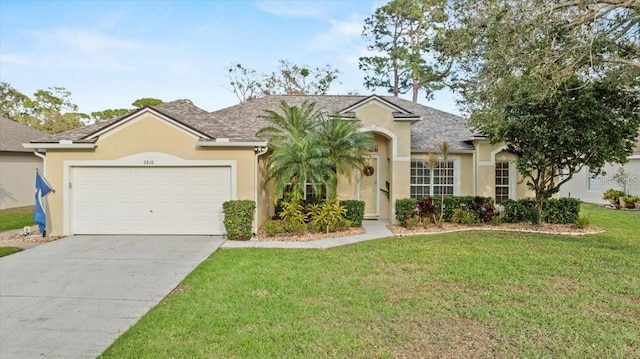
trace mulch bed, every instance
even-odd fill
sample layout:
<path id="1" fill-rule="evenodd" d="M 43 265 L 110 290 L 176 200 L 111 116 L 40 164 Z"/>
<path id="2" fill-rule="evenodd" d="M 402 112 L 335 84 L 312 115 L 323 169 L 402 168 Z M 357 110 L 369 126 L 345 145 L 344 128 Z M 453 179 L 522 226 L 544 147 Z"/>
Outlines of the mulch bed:
<path id="1" fill-rule="evenodd" d="M 600 228 L 592 226 L 580 229 L 571 224 L 551 224 L 545 223 L 536 225 L 525 223 L 503 223 L 499 225 L 483 224 L 467 225 L 445 222 L 442 226 L 438 226 L 431 224 L 425 226 L 419 226 L 412 228 L 407 228 L 397 225 L 388 225 L 388 227 L 394 234 L 402 236 L 405 235 L 428 234 L 446 233 L 451 232 L 480 230 L 499 231 L 509 231 L 539 233 L 563 235 L 581 235 L 601 233 L 604 231 Z"/>
<path id="2" fill-rule="evenodd" d="M 304 242 L 337 237 L 347 237 L 366 233 L 362 227 L 356 227 L 328 233 L 322 232 L 312 232 L 301 234 L 292 234 L 288 233 L 275 235 L 277 236 L 268 237 L 261 228 L 258 233 L 257 240 L 262 241 L 276 241 L 299 242 Z"/>
<path id="3" fill-rule="evenodd" d="M 12 247 L 29 248 L 63 238 L 62 236 L 50 236 L 44 237 L 40 234 L 33 234 L 26 236 L 18 234 L 13 235 L 0 237 L 0 247 Z"/>

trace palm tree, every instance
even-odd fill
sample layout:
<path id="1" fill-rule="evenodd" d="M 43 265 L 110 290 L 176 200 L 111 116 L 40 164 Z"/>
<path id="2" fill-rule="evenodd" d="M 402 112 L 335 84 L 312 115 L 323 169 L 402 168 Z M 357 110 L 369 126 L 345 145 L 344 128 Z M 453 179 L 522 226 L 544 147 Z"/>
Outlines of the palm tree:
<path id="1" fill-rule="evenodd" d="M 269 123 L 269 125 L 259 130 L 256 135 L 268 139 L 270 143 L 270 149 L 273 143 L 292 137 L 303 137 L 312 132 L 316 128 L 318 123 L 325 117 L 324 113 L 317 109 L 315 103 L 303 102 L 300 107 L 288 105 L 284 100 L 280 105 L 281 113 L 271 110 L 264 110 L 265 114 L 259 117 Z"/>
<path id="2" fill-rule="evenodd" d="M 288 185 L 292 184 L 292 190 L 304 195 L 307 184 L 311 184 L 314 195 L 318 196 L 324 188 L 328 194 L 334 194 L 337 186 L 337 174 L 348 175 L 352 169 L 362 169 L 368 156 L 360 150 L 372 147 L 374 143 L 371 134 L 358 131 L 359 122 L 328 117 L 326 113 L 316 108 L 315 103 L 305 101 L 299 106 L 291 106 L 283 101 L 280 107 L 281 112 L 267 110 L 261 118 L 270 124 L 257 132 L 257 136 L 268 139 L 270 152 L 266 160 L 267 169 L 266 183 L 273 181 L 276 199 L 282 197 Z"/>
<path id="3" fill-rule="evenodd" d="M 328 156 L 334 167 L 335 173 L 349 178 L 353 170 L 361 171 L 367 163 L 368 155 L 362 150 L 369 150 L 375 146 L 372 133 L 359 131 L 360 126 L 360 122 L 356 120 L 348 120 L 336 117 L 332 117 L 320 123 L 319 134 L 319 138 L 322 147 L 328 149 Z M 331 189 L 335 191 L 337 184 L 337 176 L 334 175 L 333 182 L 328 184 Z"/>

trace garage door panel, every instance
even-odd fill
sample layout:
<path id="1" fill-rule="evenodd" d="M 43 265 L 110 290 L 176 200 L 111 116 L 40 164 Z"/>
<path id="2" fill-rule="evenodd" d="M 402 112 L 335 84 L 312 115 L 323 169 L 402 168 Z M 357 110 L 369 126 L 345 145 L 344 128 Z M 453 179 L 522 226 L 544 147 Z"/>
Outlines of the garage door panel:
<path id="1" fill-rule="evenodd" d="M 224 230 L 223 224 L 222 203 L 231 199 L 231 171 L 229 167 L 77 167 L 73 169 L 72 192 L 72 226 L 74 234 L 222 234 Z"/>

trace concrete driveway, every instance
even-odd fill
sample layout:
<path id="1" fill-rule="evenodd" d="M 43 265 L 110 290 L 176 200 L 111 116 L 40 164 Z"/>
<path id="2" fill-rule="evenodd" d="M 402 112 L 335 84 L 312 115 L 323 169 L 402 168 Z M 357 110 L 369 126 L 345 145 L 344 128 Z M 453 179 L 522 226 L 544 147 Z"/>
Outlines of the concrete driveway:
<path id="1" fill-rule="evenodd" d="M 109 345 L 179 284 L 181 280 L 223 243 L 220 237 L 194 236 L 73 236 L 49 243 L 15 254 L 0 259 L 0 358 L 94 358 L 102 353 Z"/>

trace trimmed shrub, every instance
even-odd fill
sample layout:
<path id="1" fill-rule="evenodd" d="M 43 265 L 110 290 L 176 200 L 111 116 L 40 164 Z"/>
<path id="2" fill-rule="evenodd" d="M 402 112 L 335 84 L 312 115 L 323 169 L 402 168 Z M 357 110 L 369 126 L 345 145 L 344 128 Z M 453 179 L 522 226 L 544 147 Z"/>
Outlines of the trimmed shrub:
<path id="1" fill-rule="evenodd" d="M 575 198 L 561 198 L 557 199 L 553 198 L 546 201 L 543 208 L 544 221 L 548 223 L 567 224 L 575 223 L 579 217 L 580 205 L 581 203 L 579 199 Z"/>
<path id="2" fill-rule="evenodd" d="M 444 213 L 443 217 L 444 221 L 451 222 L 453 215 L 453 210 L 459 208 L 473 211 L 479 220 L 486 222 L 490 221 L 493 216 L 494 207 L 493 206 L 493 200 L 491 197 L 469 196 L 444 196 Z M 440 217 L 441 203 L 441 196 L 433 197 L 433 200 L 436 212 L 436 217 Z M 490 215 L 486 214 L 490 211 Z M 488 215 L 491 218 L 487 218 Z"/>
<path id="3" fill-rule="evenodd" d="M 327 233 L 335 230 L 339 223 L 343 223 L 344 217 L 343 217 L 346 212 L 346 208 L 340 205 L 336 197 L 329 198 L 321 205 L 318 213 L 311 218 L 312 227 L 327 231 Z"/>
<path id="4" fill-rule="evenodd" d="M 223 203 L 224 218 L 224 222 L 227 238 L 231 240 L 248 240 L 253 236 L 252 227 L 256 205 L 253 200 L 231 200 Z"/>
<path id="5" fill-rule="evenodd" d="M 591 225 L 591 217 L 588 215 L 581 215 L 583 216 L 579 216 L 575 223 L 576 228 L 581 229 L 583 229 Z"/>
<path id="6" fill-rule="evenodd" d="M 411 229 L 417 227 L 418 223 L 418 218 L 414 216 L 412 217 L 407 217 L 404 224 L 404 227 Z"/>
<path id="7" fill-rule="evenodd" d="M 517 201 L 507 199 L 502 201 L 501 205 L 504 209 L 502 216 L 505 222 L 512 223 L 524 222 L 539 223 L 538 218 L 537 205 L 535 199 L 531 198 L 524 198 Z"/>
<path id="8" fill-rule="evenodd" d="M 343 200 L 339 202 L 342 207 L 346 208 L 346 213 L 344 214 L 344 218 L 350 221 L 352 227 L 361 227 L 362 223 L 364 217 L 365 203 L 364 201 L 356 200 Z"/>
<path id="9" fill-rule="evenodd" d="M 545 201 L 543 208 L 543 221 L 548 223 L 561 224 L 568 224 L 575 223 L 579 216 L 580 204 L 580 200 L 575 198 L 563 198 L 557 199 L 553 198 Z M 537 204 L 534 198 L 524 198 L 517 201 L 508 199 L 501 202 L 504 209 L 503 217 L 505 222 L 515 223 L 522 222 L 539 223 L 538 219 Z"/>
<path id="10" fill-rule="evenodd" d="M 308 219 L 307 214 L 303 205 L 302 196 L 299 192 L 291 192 L 285 196 L 285 198 L 282 202 L 282 209 L 280 213 L 279 212 L 279 217 L 284 220 L 287 224 L 293 222 L 303 224 L 305 224 Z"/>
<path id="11" fill-rule="evenodd" d="M 285 222 L 283 226 L 284 231 L 288 233 L 297 233 L 295 234 L 303 233 L 307 231 L 308 227 L 306 223 L 296 222 Z"/>
<path id="12" fill-rule="evenodd" d="M 602 198 L 609 201 L 612 205 L 619 205 L 619 198 L 625 196 L 625 192 L 618 190 L 617 190 L 610 188 L 603 193 L 603 197 Z"/>
<path id="13" fill-rule="evenodd" d="M 452 213 L 452 218 L 451 222 L 454 223 L 462 223 L 462 219 L 466 211 L 464 209 L 460 208 L 455 208 Z"/>
<path id="14" fill-rule="evenodd" d="M 266 220 L 263 225 L 263 229 L 265 233 L 268 237 L 272 237 L 278 234 L 284 233 L 285 232 L 283 227 L 280 221 L 274 220 Z"/>
<path id="15" fill-rule="evenodd" d="M 395 205 L 396 218 L 401 225 L 406 226 L 408 219 L 413 218 L 416 214 L 417 200 L 413 198 L 406 198 L 404 199 L 397 199 Z"/>
<path id="16" fill-rule="evenodd" d="M 470 206 L 470 210 L 475 213 L 476 217 L 479 222 L 491 222 L 494 216 L 494 211 L 495 209 L 491 201 L 486 197 L 476 196 L 472 201 Z"/>

